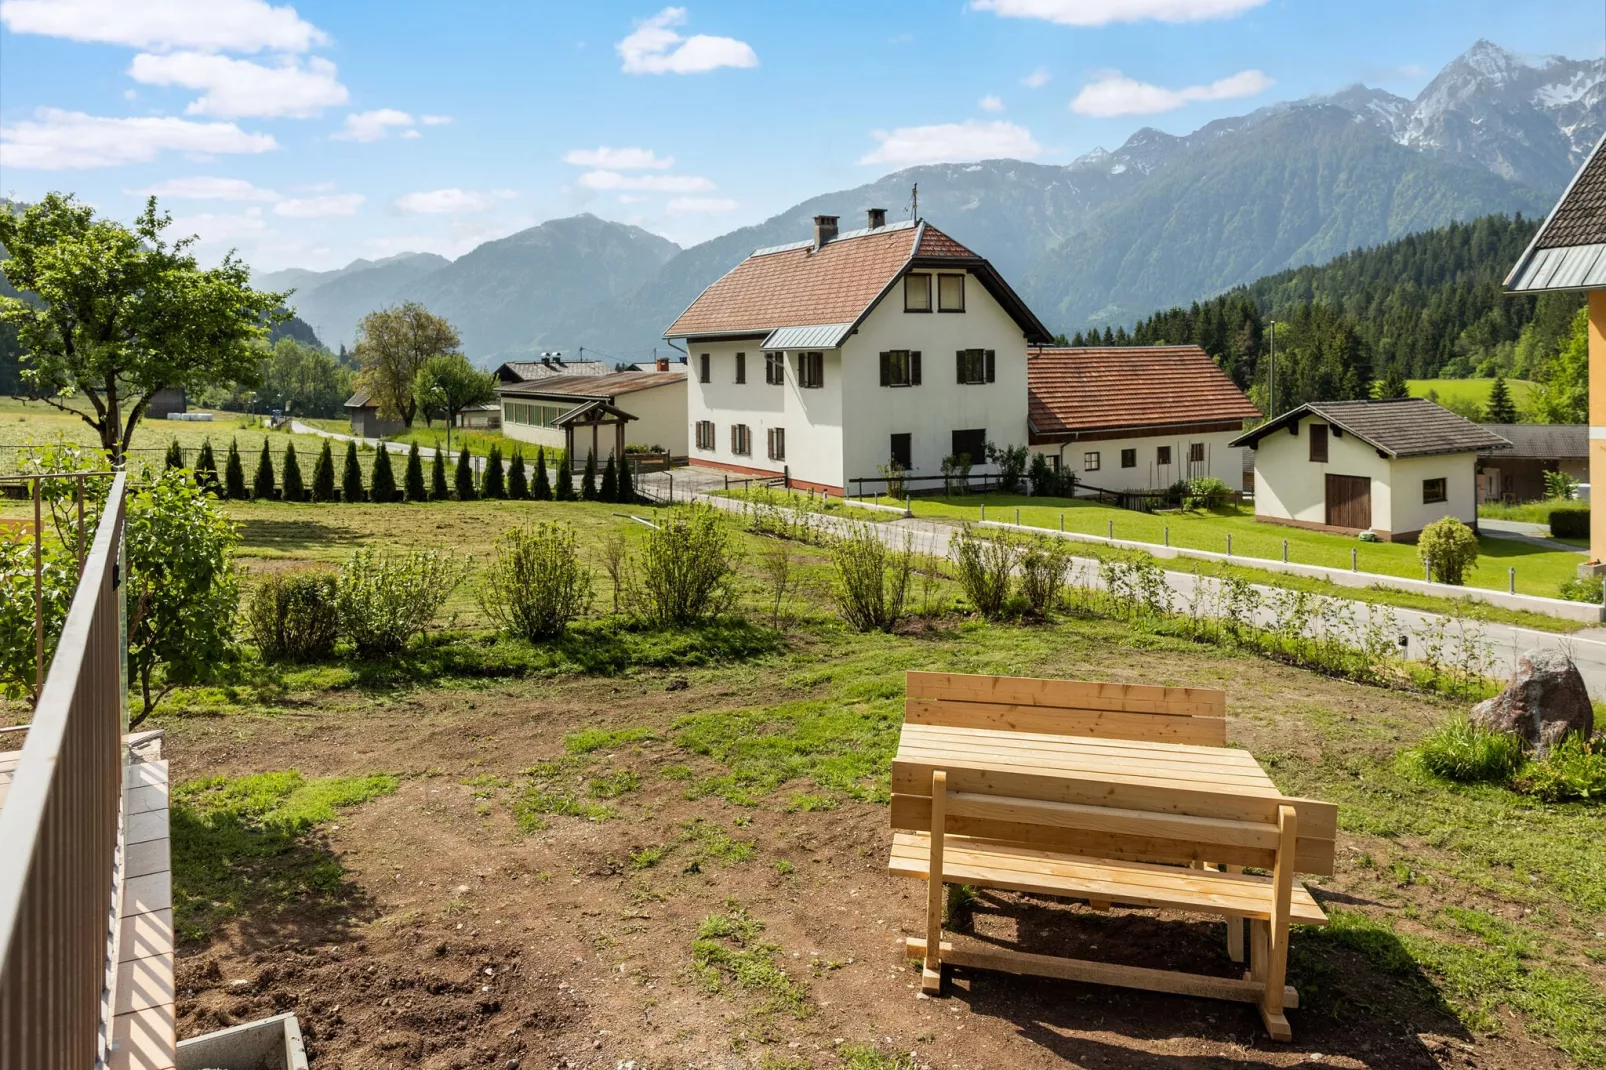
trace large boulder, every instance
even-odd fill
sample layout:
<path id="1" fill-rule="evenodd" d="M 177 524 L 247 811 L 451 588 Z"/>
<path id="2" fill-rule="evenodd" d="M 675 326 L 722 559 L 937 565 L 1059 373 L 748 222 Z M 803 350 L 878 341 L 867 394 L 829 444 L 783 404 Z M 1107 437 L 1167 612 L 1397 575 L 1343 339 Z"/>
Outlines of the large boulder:
<path id="1" fill-rule="evenodd" d="M 1580 731 L 1586 739 L 1593 733 L 1593 712 L 1586 686 L 1577 668 L 1566 654 L 1553 648 L 1528 650 L 1519 657 L 1514 677 L 1500 694 L 1475 706 L 1470 715 L 1471 722 L 1490 729 L 1519 735 L 1536 751 L 1543 753 L 1567 734 Z"/>

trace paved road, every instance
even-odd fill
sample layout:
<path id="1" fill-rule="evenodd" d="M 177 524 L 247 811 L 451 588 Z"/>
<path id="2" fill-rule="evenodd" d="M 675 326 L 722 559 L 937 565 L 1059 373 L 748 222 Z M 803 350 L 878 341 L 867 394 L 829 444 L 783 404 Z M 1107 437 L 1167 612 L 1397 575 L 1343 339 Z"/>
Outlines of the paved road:
<path id="1" fill-rule="evenodd" d="M 1482 624 L 1431 613 L 1334 597 L 1357 628 L 1364 628 L 1376 615 L 1404 640 L 1403 653 L 1412 660 L 1422 660 L 1430 645 L 1439 645 L 1441 663 L 1455 663 L 1465 649 L 1488 666 L 1487 672 L 1494 677 L 1509 677 L 1521 652 L 1536 648 L 1557 648 L 1573 657 L 1593 697 L 1606 699 L 1606 628 L 1561 634 L 1498 624 Z M 903 547 L 905 538 L 918 553 L 951 558 L 950 542 L 955 527 L 935 521 L 911 518 L 873 524 L 872 529 L 890 545 Z M 1190 605 L 1200 587 L 1200 605 L 1209 613 L 1223 584 L 1211 577 L 1167 570 L 1164 574 L 1175 607 L 1180 610 Z M 1097 559 L 1072 557 L 1073 577 L 1084 586 L 1102 586 Z M 727 511 L 741 512 L 741 501 L 692 491 L 697 499 Z M 839 532 L 849 527 L 853 520 L 816 515 L 814 522 Z M 1257 625 L 1274 624 L 1274 614 L 1263 606 L 1255 615 Z M 1263 601 L 1281 589 L 1272 586 L 1256 584 Z M 1306 633 L 1320 636 L 1323 624 L 1313 620 Z M 681 483 L 677 477 L 676 500 L 683 500 Z M 708 486 L 719 486 L 723 482 L 716 475 Z"/>

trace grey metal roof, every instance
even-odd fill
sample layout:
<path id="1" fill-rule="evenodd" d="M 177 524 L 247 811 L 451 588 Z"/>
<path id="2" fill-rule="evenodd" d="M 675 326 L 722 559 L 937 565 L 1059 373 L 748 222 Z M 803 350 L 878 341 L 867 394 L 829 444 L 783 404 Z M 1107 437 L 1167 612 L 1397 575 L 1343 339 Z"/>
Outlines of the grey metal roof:
<path id="1" fill-rule="evenodd" d="M 828 349 L 839 347 L 853 329 L 853 323 L 828 324 L 785 327 L 772 330 L 762 343 L 761 348 L 768 350 Z"/>
<path id="2" fill-rule="evenodd" d="M 1481 425 L 1510 442 L 1512 449 L 1500 450 L 1498 455 L 1503 458 L 1546 460 L 1579 460 L 1588 458 L 1588 427 L 1582 424 L 1501 424 L 1488 423 Z"/>
<path id="3" fill-rule="evenodd" d="M 1497 433 L 1457 415 L 1424 398 L 1307 403 L 1272 420 L 1233 440 L 1229 445 L 1257 447 L 1259 442 L 1271 433 L 1297 423 L 1306 416 L 1314 416 L 1374 447 L 1389 459 L 1404 457 L 1510 448 L 1510 442 Z"/>
<path id="4" fill-rule="evenodd" d="M 830 240 L 837 241 L 865 236 L 873 233 L 885 233 L 891 231 L 910 229 L 916 225 L 916 221 L 911 220 L 891 224 L 878 228 L 863 228 L 851 231 L 841 231 Z M 780 252 L 812 247 L 814 243 L 812 239 L 760 248 L 753 251 L 749 256 L 760 256 Z"/>
<path id="5" fill-rule="evenodd" d="M 1606 151 L 1606 135 L 1602 136 L 1503 284 L 1508 292 L 1531 292 L 1606 288 Z"/>

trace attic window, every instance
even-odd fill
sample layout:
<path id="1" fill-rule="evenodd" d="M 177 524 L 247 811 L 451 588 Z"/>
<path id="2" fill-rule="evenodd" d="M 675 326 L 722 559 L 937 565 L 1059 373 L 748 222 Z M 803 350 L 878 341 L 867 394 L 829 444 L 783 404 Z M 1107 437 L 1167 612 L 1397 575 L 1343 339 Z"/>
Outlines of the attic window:
<path id="1" fill-rule="evenodd" d="M 1310 427 L 1309 446 L 1309 461 L 1313 463 L 1325 463 L 1329 460 L 1328 441 L 1328 425 L 1312 423 Z"/>
<path id="2" fill-rule="evenodd" d="M 908 274 L 904 280 L 905 312 L 929 313 L 932 309 L 930 274 Z"/>
<path id="3" fill-rule="evenodd" d="M 943 312 L 963 312 L 965 308 L 964 303 L 964 290 L 965 276 L 957 274 L 944 274 L 938 276 L 938 311 Z"/>

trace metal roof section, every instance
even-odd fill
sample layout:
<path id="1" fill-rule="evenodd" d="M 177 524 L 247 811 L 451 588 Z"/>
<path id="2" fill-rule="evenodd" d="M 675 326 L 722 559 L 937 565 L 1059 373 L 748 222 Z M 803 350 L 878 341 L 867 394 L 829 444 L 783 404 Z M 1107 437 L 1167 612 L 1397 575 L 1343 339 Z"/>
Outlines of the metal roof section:
<path id="1" fill-rule="evenodd" d="M 853 330 L 854 324 L 844 323 L 783 327 L 772 330 L 762 343 L 761 348 L 766 350 L 837 349 Z"/>
<path id="2" fill-rule="evenodd" d="M 833 244 L 843 241 L 878 234 L 909 229 L 915 226 L 917 222 L 910 220 L 875 228 L 863 228 L 851 231 L 840 232 L 825 244 Z M 812 248 L 815 244 L 811 238 L 800 241 L 756 249 L 749 255 L 754 257 L 799 249 Z"/>
<path id="3" fill-rule="evenodd" d="M 1606 288 L 1606 152 L 1606 135 L 1602 136 L 1505 280 L 1506 292 L 1525 293 Z"/>

